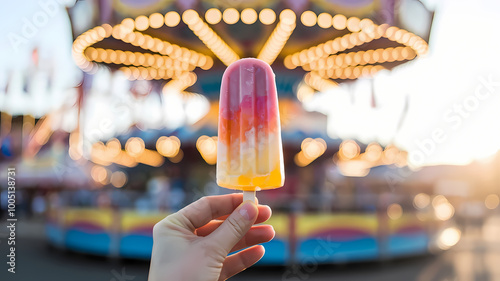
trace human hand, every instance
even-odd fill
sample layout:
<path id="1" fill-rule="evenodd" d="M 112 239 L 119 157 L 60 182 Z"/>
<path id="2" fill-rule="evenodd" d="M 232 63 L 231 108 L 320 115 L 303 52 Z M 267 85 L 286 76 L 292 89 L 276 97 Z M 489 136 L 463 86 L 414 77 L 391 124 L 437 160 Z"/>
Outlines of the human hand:
<path id="1" fill-rule="evenodd" d="M 264 247 L 256 244 L 267 242 L 273 238 L 275 233 L 271 225 L 253 225 L 268 220 L 271 215 L 271 210 L 268 206 L 262 205 L 257 206 L 254 202 L 246 201 L 242 204 L 242 194 L 231 194 L 227 195 L 205 197 L 187 206 L 178 212 L 168 216 L 153 227 L 153 249 L 148 281 L 212 281 L 225 280 L 254 264 L 264 255 Z M 228 256 L 228 254 L 242 249 L 246 250 Z"/>

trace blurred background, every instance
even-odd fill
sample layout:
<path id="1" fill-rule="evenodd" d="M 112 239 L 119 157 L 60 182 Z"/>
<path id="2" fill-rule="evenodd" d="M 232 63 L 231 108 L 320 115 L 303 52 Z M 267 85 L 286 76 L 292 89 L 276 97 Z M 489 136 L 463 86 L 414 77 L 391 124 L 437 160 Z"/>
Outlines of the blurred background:
<path id="1" fill-rule="evenodd" d="M 217 139 L 218 98 L 222 73 L 229 64 L 243 57 L 256 57 L 269 63 L 275 72 L 279 98 L 286 177 L 285 187 L 257 193 L 261 203 L 270 205 L 274 213 L 269 222 L 277 230 L 274 240 L 265 244 L 266 254 L 258 264 L 230 280 L 493 280 L 500 280 L 500 109 L 500 40 L 498 36 L 500 5 L 498 1 L 430 0 L 245 0 L 146 0 L 35 0 L 4 3 L 1 10 L 0 41 L 0 201 L 2 225 L 8 225 L 10 172 L 15 169 L 16 274 L 7 273 L 9 228 L 0 228 L 1 280 L 147 280 L 153 226 L 158 220 L 203 196 L 230 193 L 215 183 Z"/>

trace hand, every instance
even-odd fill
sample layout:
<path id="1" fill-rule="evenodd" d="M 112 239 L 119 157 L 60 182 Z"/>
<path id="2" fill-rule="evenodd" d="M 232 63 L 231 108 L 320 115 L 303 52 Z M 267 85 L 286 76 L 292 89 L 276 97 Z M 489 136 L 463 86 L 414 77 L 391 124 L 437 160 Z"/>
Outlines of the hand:
<path id="1" fill-rule="evenodd" d="M 168 216 L 153 227 L 153 238 L 154 242 L 149 277 L 149 281 L 167 280 L 172 281 L 212 281 L 225 280 L 254 264 L 264 255 L 264 247 L 257 244 L 269 241 L 274 237 L 274 229 L 269 225 L 253 225 L 266 221 L 271 215 L 271 210 L 268 206 L 262 205 L 257 206 L 254 202 L 246 201 L 242 204 L 242 194 L 230 194 L 226 195 L 205 197 L 187 206 L 178 212 Z M 242 249 L 246 250 L 228 256 L 228 254 Z"/>

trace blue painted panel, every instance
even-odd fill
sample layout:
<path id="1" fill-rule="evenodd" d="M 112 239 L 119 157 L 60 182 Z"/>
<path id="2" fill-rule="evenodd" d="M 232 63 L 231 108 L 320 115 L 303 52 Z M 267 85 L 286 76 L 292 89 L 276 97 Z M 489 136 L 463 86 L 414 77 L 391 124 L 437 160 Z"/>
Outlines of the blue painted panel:
<path id="1" fill-rule="evenodd" d="M 390 256 L 392 257 L 407 256 L 426 253 L 428 249 L 429 238 L 426 233 L 421 233 L 417 234 L 411 234 L 407 235 L 395 234 L 390 236 L 388 242 L 388 251 Z"/>
<path id="2" fill-rule="evenodd" d="M 66 232 L 65 243 L 66 247 L 69 249 L 81 252 L 100 255 L 108 255 L 111 240 L 110 236 L 106 233 L 88 233 L 78 230 L 71 229 Z"/>
<path id="3" fill-rule="evenodd" d="M 120 241 L 120 246 L 119 253 L 120 251 L 120 256 L 129 258 L 133 258 L 150 259 L 151 257 L 151 253 L 153 244 L 153 240 L 151 236 L 135 234 L 130 234 L 132 235 L 127 235 L 122 237 Z"/>
<path id="4" fill-rule="evenodd" d="M 61 247 L 64 246 L 64 231 L 60 228 L 55 225 L 50 224 L 46 224 L 45 231 L 47 238 L 53 245 Z"/>
<path id="5" fill-rule="evenodd" d="M 320 238 L 303 240 L 304 241 L 299 242 L 297 257 L 299 263 L 307 263 L 312 262 L 321 263 L 340 262 L 359 261 L 374 260 L 379 257 L 379 248 L 376 239 L 371 237 L 364 238 L 350 241 L 328 241 Z"/>
<path id="6" fill-rule="evenodd" d="M 285 265 L 290 258 L 289 247 L 286 241 L 274 238 L 272 241 L 262 244 L 265 248 L 265 254 L 261 260 L 256 264 L 265 265 Z"/>

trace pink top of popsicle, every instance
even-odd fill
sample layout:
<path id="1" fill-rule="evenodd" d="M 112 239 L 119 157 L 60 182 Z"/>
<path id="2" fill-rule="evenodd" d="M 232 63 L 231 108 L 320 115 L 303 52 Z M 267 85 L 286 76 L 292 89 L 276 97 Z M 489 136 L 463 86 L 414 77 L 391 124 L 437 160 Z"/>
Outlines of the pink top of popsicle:
<path id="1" fill-rule="evenodd" d="M 234 135 L 242 131 L 248 131 L 255 127 L 261 127 L 262 132 L 276 131 L 276 125 L 280 125 L 276 120 L 279 116 L 277 101 L 277 93 L 274 81 L 274 74 L 270 66 L 266 63 L 260 60 L 252 58 L 247 58 L 238 61 L 230 65 L 225 71 L 222 79 L 220 103 L 220 111 L 219 118 L 227 120 L 230 126 L 229 128 L 225 127 L 226 122 L 219 122 L 223 127 L 219 129 L 219 138 L 226 143 L 240 136 Z M 229 139 L 223 137 L 224 133 L 228 133 Z M 245 135 L 242 135 L 243 139 L 240 141 L 245 141 Z"/>

